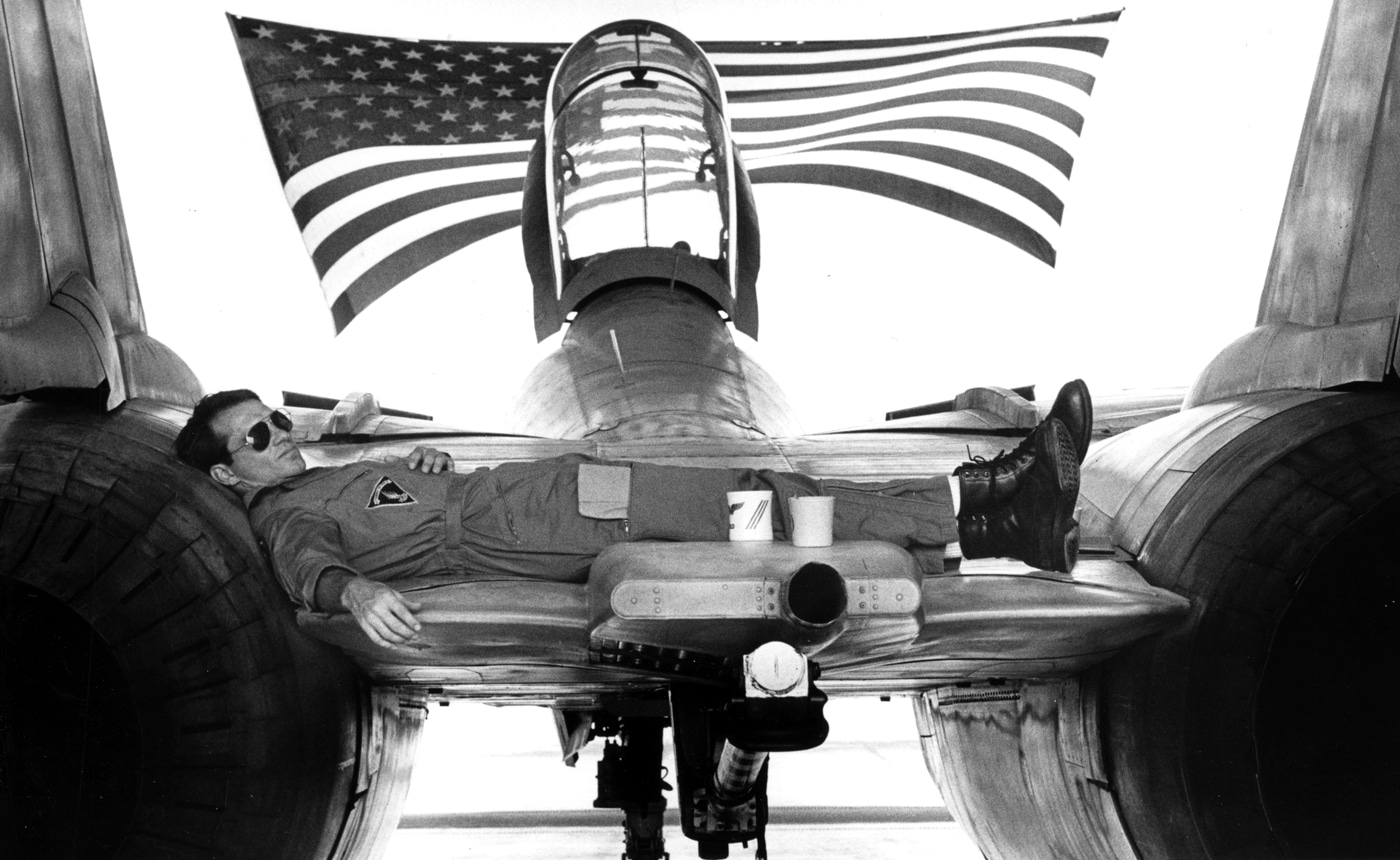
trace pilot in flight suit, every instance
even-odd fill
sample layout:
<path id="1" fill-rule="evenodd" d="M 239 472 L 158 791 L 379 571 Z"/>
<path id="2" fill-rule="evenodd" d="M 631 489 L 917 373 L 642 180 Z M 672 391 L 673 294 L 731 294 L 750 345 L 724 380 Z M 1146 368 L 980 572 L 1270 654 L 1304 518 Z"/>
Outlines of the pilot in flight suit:
<path id="1" fill-rule="evenodd" d="M 1045 569 L 1070 571 L 1078 554 L 1078 527 L 1072 516 L 1093 414 L 1086 386 L 1077 380 L 1064 387 L 1046 419 L 1011 452 L 962 464 L 952 476 L 871 483 L 819 479 L 792 472 L 684 467 L 606 461 L 575 455 L 456 474 L 448 454 L 418 447 L 399 465 L 366 462 L 310 470 L 291 434 L 291 417 L 265 407 L 250 390 L 222 392 L 204 397 L 176 441 L 176 456 L 234 490 L 248 507 L 253 530 L 266 547 L 277 575 L 294 602 L 313 610 L 349 609 L 375 642 L 402 642 L 417 629 L 410 604 L 387 583 L 407 577 L 528 578 L 570 582 L 584 581 L 593 558 L 611 543 L 636 540 L 719 541 L 728 535 L 727 491 L 773 490 L 775 539 L 785 539 L 791 527 L 788 498 L 824 494 L 835 498 L 833 533 L 837 540 L 883 540 L 911 550 L 925 561 L 956 539 L 966 559 L 1005 555 Z M 960 507 L 949 483 L 956 480 Z"/>
<path id="2" fill-rule="evenodd" d="M 507 463 L 487 471 L 426 473 L 403 465 L 368 462 L 309 470 L 253 494 L 248 513 L 255 533 L 265 544 L 278 577 L 297 603 L 314 609 L 316 581 L 327 567 L 344 567 L 380 582 L 437 574 L 475 578 L 513 577 L 571 582 L 584 582 L 592 559 L 610 544 L 630 540 L 719 541 L 727 539 L 729 519 L 724 496 L 730 490 L 772 490 L 774 539 L 785 540 L 792 526 L 787 502 L 792 496 L 829 495 L 836 498 L 833 532 L 837 540 L 883 540 L 908 548 L 939 547 L 959 538 L 947 478 L 867 483 L 816 479 L 800 474 L 758 470 L 696 468 L 608 462 L 576 454 L 539 461 Z"/>

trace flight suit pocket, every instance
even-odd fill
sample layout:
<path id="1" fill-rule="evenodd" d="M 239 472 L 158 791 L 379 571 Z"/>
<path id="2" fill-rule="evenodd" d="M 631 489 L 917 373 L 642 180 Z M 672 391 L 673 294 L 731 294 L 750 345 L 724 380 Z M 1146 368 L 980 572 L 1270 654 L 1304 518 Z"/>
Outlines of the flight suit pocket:
<path id="1" fill-rule="evenodd" d="M 578 512 L 583 516 L 595 519 L 623 520 L 628 518 L 630 499 L 631 471 L 630 467 L 583 463 L 578 466 Z"/>

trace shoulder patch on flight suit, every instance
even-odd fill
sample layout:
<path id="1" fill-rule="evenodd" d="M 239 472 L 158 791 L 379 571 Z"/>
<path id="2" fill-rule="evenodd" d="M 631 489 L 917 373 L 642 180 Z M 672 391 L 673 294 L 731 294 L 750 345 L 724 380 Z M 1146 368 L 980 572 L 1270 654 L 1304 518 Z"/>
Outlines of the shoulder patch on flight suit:
<path id="1" fill-rule="evenodd" d="M 402 488 L 392 479 L 386 476 L 379 479 L 371 493 L 366 509 L 372 509 L 383 506 L 399 506 L 416 504 L 417 500 L 409 493 Z"/>

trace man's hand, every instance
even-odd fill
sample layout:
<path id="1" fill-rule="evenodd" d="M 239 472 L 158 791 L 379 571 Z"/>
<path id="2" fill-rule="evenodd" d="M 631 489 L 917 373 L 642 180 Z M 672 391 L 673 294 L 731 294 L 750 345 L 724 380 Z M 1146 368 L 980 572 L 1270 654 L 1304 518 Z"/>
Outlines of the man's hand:
<path id="1" fill-rule="evenodd" d="M 427 473 L 437 473 L 445 471 L 456 471 L 451 455 L 429 447 L 420 446 L 413 449 L 404 461 L 409 470 L 417 470 Z"/>
<path id="2" fill-rule="evenodd" d="M 388 648 L 399 648 L 415 640 L 422 627 L 412 613 L 422 610 L 422 605 L 405 597 L 389 586 L 358 576 L 346 579 L 339 601 L 354 617 L 366 634 L 375 644 Z"/>

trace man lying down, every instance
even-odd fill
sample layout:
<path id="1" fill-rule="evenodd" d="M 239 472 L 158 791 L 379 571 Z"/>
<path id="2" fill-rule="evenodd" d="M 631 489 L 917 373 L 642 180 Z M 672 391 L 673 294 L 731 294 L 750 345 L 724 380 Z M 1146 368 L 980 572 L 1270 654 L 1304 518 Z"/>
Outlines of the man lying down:
<path id="1" fill-rule="evenodd" d="M 1079 536 L 1073 514 L 1079 488 L 1079 465 L 1087 451 L 1092 412 L 1087 386 L 1077 380 L 1063 387 L 1048 417 L 1011 452 L 962 464 L 951 476 L 919 477 L 878 483 L 820 479 L 793 472 L 685 467 L 611 461 L 576 455 L 457 473 L 450 455 L 420 446 L 399 463 L 366 462 L 308 469 L 286 412 L 269 408 L 250 390 L 222 391 L 202 398 L 176 440 L 176 456 L 237 493 L 247 508 L 253 531 L 270 553 L 274 570 L 294 602 L 312 611 L 351 613 L 370 640 L 386 648 L 410 644 L 419 633 L 418 604 L 392 587 L 396 580 L 435 574 L 492 575 L 583 583 L 593 559 L 610 544 L 635 540 L 720 541 L 728 539 L 727 491 L 772 490 L 774 538 L 785 540 L 791 523 L 786 501 L 794 496 L 825 495 L 836 498 L 833 531 L 836 540 L 881 540 L 912 550 L 937 550 L 957 539 L 966 558 L 1010 557 L 1042 569 L 1070 571 L 1076 562 Z"/>

